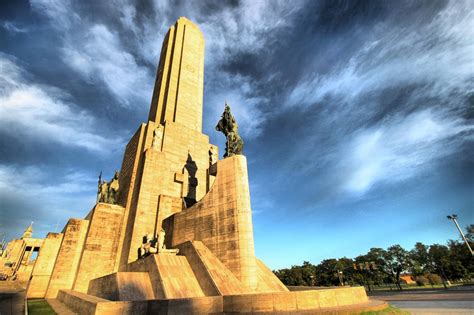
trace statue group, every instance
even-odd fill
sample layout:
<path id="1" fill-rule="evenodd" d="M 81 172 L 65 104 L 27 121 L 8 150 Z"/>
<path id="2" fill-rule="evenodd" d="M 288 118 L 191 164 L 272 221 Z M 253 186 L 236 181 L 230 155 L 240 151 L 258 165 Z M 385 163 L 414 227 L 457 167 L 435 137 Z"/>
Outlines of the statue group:
<path id="1" fill-rule="evenodd" d="M 216 130 L 223 132 L 227 139 L 226 144 L 226 148 L 224 158 L 236 155 L 242 154 L 243 148 L 243 141 L 238 133 L 238 125 L 230 110 L 230 106 L 226 103 L 224 112 L 221 119 L 216 126 Z"/>
<path id="2" fill-rule="evenodd" d="M 97 202 L 107 203 L 112 204 L 117 204 L 117 200 L 119 187 L 119 173 L 120 172 L 116 171 L 111 181 L 107 182 L 102 180 L 101 178 L 102 172 L 99 176 L 98 185 L 98 193 Z"/>

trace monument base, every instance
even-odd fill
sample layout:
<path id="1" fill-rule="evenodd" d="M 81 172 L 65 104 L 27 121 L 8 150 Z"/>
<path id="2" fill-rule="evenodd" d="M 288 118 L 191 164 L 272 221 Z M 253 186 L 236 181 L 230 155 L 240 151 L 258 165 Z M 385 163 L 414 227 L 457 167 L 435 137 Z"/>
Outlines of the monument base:
<path id="1" fill-rule="evenodd" d="M 259 284 L 256 289 L 250 290 L 239 281 L 225 265 L 200 241 L 189 241 L 179 245 L 180 255 L 169 253 L 157 253 L 128 264 L 126 270 L 110 274 L 90 281 L 87 294 L 72 290 L 60 290 L 56 300 L 49 302 L 53 308 L 59 304 L 74 313 L 85 314 L 244 314 L 270 314 L 274 313 L 297 314 L 351 314 L 364 311 L 382 309 L 388 306 L 383 302 L 368 300 L 364 287 L 349 287 L 318 289 L 300 287 L 295 291 L 289 291 L 263 263 L 258 261 Z"/>
<path id="2" fill-rule="evenodd" d="M 59 290 L 58 300 L 73 312 L 83 314 L 209 314 L 268 314 L 284 312 L 286 314 L 351 314 L 369 311 L 381 310 L 389 306 L 386 302 L 368 299 L 363 287 L 349 287 L 345 288 L 338 288 L 298 291 L 220 296 L 212 296 L 188 298 L 133 301 L 113 301 L 70 290 Z M 59 303 L 50 303 L 53 307 Z"/>

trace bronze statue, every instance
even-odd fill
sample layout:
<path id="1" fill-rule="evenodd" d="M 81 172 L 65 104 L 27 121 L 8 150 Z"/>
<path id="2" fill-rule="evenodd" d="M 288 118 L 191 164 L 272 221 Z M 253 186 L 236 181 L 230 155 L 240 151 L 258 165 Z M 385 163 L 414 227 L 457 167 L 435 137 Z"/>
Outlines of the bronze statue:
<path id="1" fill-rule="evenodd" d="M 226 102 L 224 112 L 221 119 L 216 126 L 216 130 L 223 132 L 227 139 L 226 146 L 225 155 L 224 153 L 224 158 L 229 157 L 235 155 L 242 154 L 243 148 L 243 141 L 238 133 L 238 125 L 235 120 L 230 110 L 230 106 Z"/>
<path id="2" fill-rule="evenodd" d="M 120 172 L 116 171 L 113 178 L 110 182 L 102 181 L 101 177 L 102 173 L 99 175 L 98 188 L 98 193 L 97 202 L 107 203 L 112 204 L 117 204 L 117 200 L 119 187 L 119 173 Z"/>

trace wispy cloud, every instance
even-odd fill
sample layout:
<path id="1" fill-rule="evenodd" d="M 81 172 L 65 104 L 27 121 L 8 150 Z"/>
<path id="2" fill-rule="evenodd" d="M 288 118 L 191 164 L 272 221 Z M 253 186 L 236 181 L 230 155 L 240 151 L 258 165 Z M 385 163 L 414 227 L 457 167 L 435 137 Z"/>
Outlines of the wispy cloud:
<path id="1" fill-rule="evenodd" d="M 418 28 L 415 33 L 412 28 L 406 28 L 400 25 L 393 25 L 388 21 L 375 27 L 371 34 L 371 38 L 362 49 L 354 54 L 347 64 L 339 64 L 330 72 L 326 74 L 321 74 L 311 71 L 313 67 L 308 67 L 306 75 L 294 88 L 289 95 L 286 106 L 308 106 L 321 101 L 328 96 L 340 97 L 344 102 L 344 106 L 353 106 L 352 102 L 363 95 L 384 89 L 409 84 L 430 84 L 429 92 L 445 96 L 455 89 L 465 92 L 473 91 L 472 81 L 474 65 L 474 11 L 470 9 L 470 3 L 452 1 L 449 6 L 435 16 L 431 22 L 423 25 L 413 25 Z"/>
<path id="2" fill-rule="evenodd" d="M 474 90 L 474 11 L 470 10 L 468 2 L 452 2 L 425 24 L 415 22 L 409 27 L 387 20 L 376 25 L 365 44 L 349 58 L 347 63 L 336 64 L 326 73 L 317 73 L 317 63 L 308 65 L 303 78 L 289 92 L 285 104 L 288 109 L 319 113 L 305 124 L 308 131 L 302 144 L 298 144 L 288 164 L 304 164 L 303 171 L 312 172 L 316 169 L 326 174 L 320 179 L 333 186 L 332 190 L 356 196 L 362 196 L 374 188 L 409 180 L 430 169 L 434 169 L 440 160 L 457 152 L 461 144 L 472 140 L 473 124 L 465 115 L 467 98 Z"/>
<path id="3" fill-rule="evenodd" d="M 36 237 L 41 237 L 50 231 L 60 231 L 69 217 L 84 217 L 87 210 L 93 206 L 95 197 L 96 180 L 81 171 L 68 169 L 64 170 L 48 169 L 37 166 L 25 166 L 0 164 L 0 198 L 2 202 L 2 231 L 7 233 L 9 238 L 19 237 L 18 233 L 24 229 L 31 221 L 35 221 L 34 232 Z"/>
<path id="4" fill-rule="evenodd" d="M 26 137 L 35 142 L 39 141 L 57 143 L 66 146 L 83 148 L 95 153 L 104 153 L 106 147 L 117 145 L 122 139 L 108 139 L 96 133 L 98 129 L 94 126 L 98 124 L 94 117 L 84 110 L 77 107 L 69 101 L 67 93 L 56 88 L 35 83 L 27 78 L 29 74 L 6 55 L 1 54 L 0 62 L 0 131 L 5 134 L 13 134 L 17 137 Z"/>
<path id="5" fill-rule="evenodd" d="M 28 31 L 26 27 L 22 26 L 19 24 L 14 22 L 8 21 L 4 21 L 1 25 L 3 28 L 12 33 L 25 33 Z"/>
<path id="6" fill-rule="evenodd" d="M 32 1 L 32 8 L 50 18 L 52 26 L 61 34 L 63 43 L 62 52 L 62 57 L 65 63 L 91 83 L 98 83 L 107 88 L 110 93 L 115 96 L 118 104 L 127 107 L 135 107 L 149 101 L 153 80 L 152 74 L 146 66 L 140 65 L 132 54 L 123 46 L 122 41 L 118 34 L 112 30 L 106 25 L 81 18 L 74 10 L 74 4 L 68 1 L 40 1 Z"/>
<path id="7" fill-rule="evenodd" d="M 437 160 L 441 159 L 455 152 L 462 141 L 463 133 L 474 131 L 474 126 L 466 124 L 466 122 L 458 118 L 453 118 L 449 114 L 426 110 L 412 113 L 406 117 L 397 117 L 381 124 L 358 132 L 350 142 L 344 145 L 339 155 L 343 158 L 337 163 L 345 178 L 342 188 L 347 191 L 356 195 L 362 195 L 378 184 L 394 184 L 416 176 L 421 173 L 434 168 Z"/>
<path id="8" fill-rule="evenodd" d="M 233 100 L 236 114 L 241 123 L 241 129 L 246 138 L 253 138 L 259 135 L 255 128 L 265 120 L 262 110 L 266 100 L 249 92 L 249 86 L 255 85 L 253 79 L 224 71 L 220 67 L 229 63 L 239 54 L 264 50 L 267 41 L 272 41 L 281 30 L 290 26 L 293 18 L 304 3 L 268 2 L 243 1 L 237 6 L 225 6 L 202 18 L 203 10 L 202 3 L 186 2 L 177 4 L 172 2 L 164 1 L 149 3 L 148 13 L 138 12 L 134 3 L 127 1 L 117 1 L 104 5 L 109 12 L 114 12 L 118 18 L 116 29 L 111 29 L 99 15 L 93 21 L 79 15 L 75 9 L 76 5 L 70 1 L 32 0 L 33 9 L 48 17 L 56 30 L 61 33 L 63 40 L 63 60 L 86 80 L 105 86 L 123 106 L 137 106 L 137 104 L 148 104 L 151 94 L 153 79 L 163 37 L 176 18 L 182 15 L 198 21 L 198 25 L 205 34 L 206 46 L 206 72 L 212 74 L 205 79 L 212 84 L 206 84 L 208 94 L 213 94 L 212 101 L 205 105 L 214 107 L 213 112 L 221 108 L 225 99 Z M 120 36 L 116 31 L 119 26 L 124 30 Z M 222 96 L 220 102 L 214 102 L 218 94 Z M 145 61 L 152 69 L 147 68 L 140 60 Z M 220 5 L 206 4 L 211 7 Z"/>
<path id="9" fill-rule="evenodd" d="M 105 25 L 92 25 L 82 39 L 79 47 L 77 43 L 78 38 L 74 38 L 66 43 L 63 49 L 63 58 L 74 70 L 83 75 L 86 80 L 92 82 L 99 80 L 115 95 L 120 102 L 118 103 L 128 106 L 134 106 L 137 100 L 147 101 L 151 94 L 152 84 L 153 80 L 150 74 L 145 67 L 138 65 L 132 55 L 124 50 L 117 35 L 109 30 Z"/>

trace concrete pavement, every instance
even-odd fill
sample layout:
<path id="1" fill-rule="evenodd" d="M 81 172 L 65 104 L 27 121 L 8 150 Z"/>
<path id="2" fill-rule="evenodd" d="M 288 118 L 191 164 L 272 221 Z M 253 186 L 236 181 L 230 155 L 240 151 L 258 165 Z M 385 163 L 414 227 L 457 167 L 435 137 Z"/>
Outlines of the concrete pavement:
<path id="1" fill-rule="evenodd" d="M 454 288 L 446 290 L 442 289 L 426 289 L 398 291 L 382 291 L 370 292 L 369 296 L 386 301 L 393 305 L 409 312 L 415 315 L 436 315 L 440 314 L 461 315 L 470 314 L 474 315 L 474 287 L 467 287 L 465 288 Z"/>
<path id="2" fill-rule="evenodd" d="M 24 314 L 24 310 L 25 304 L 24 305 L 25 291 L 25 285 L 21 283 L 14 281 L 0 281 L 0 315 L 15 315 Z"/>

